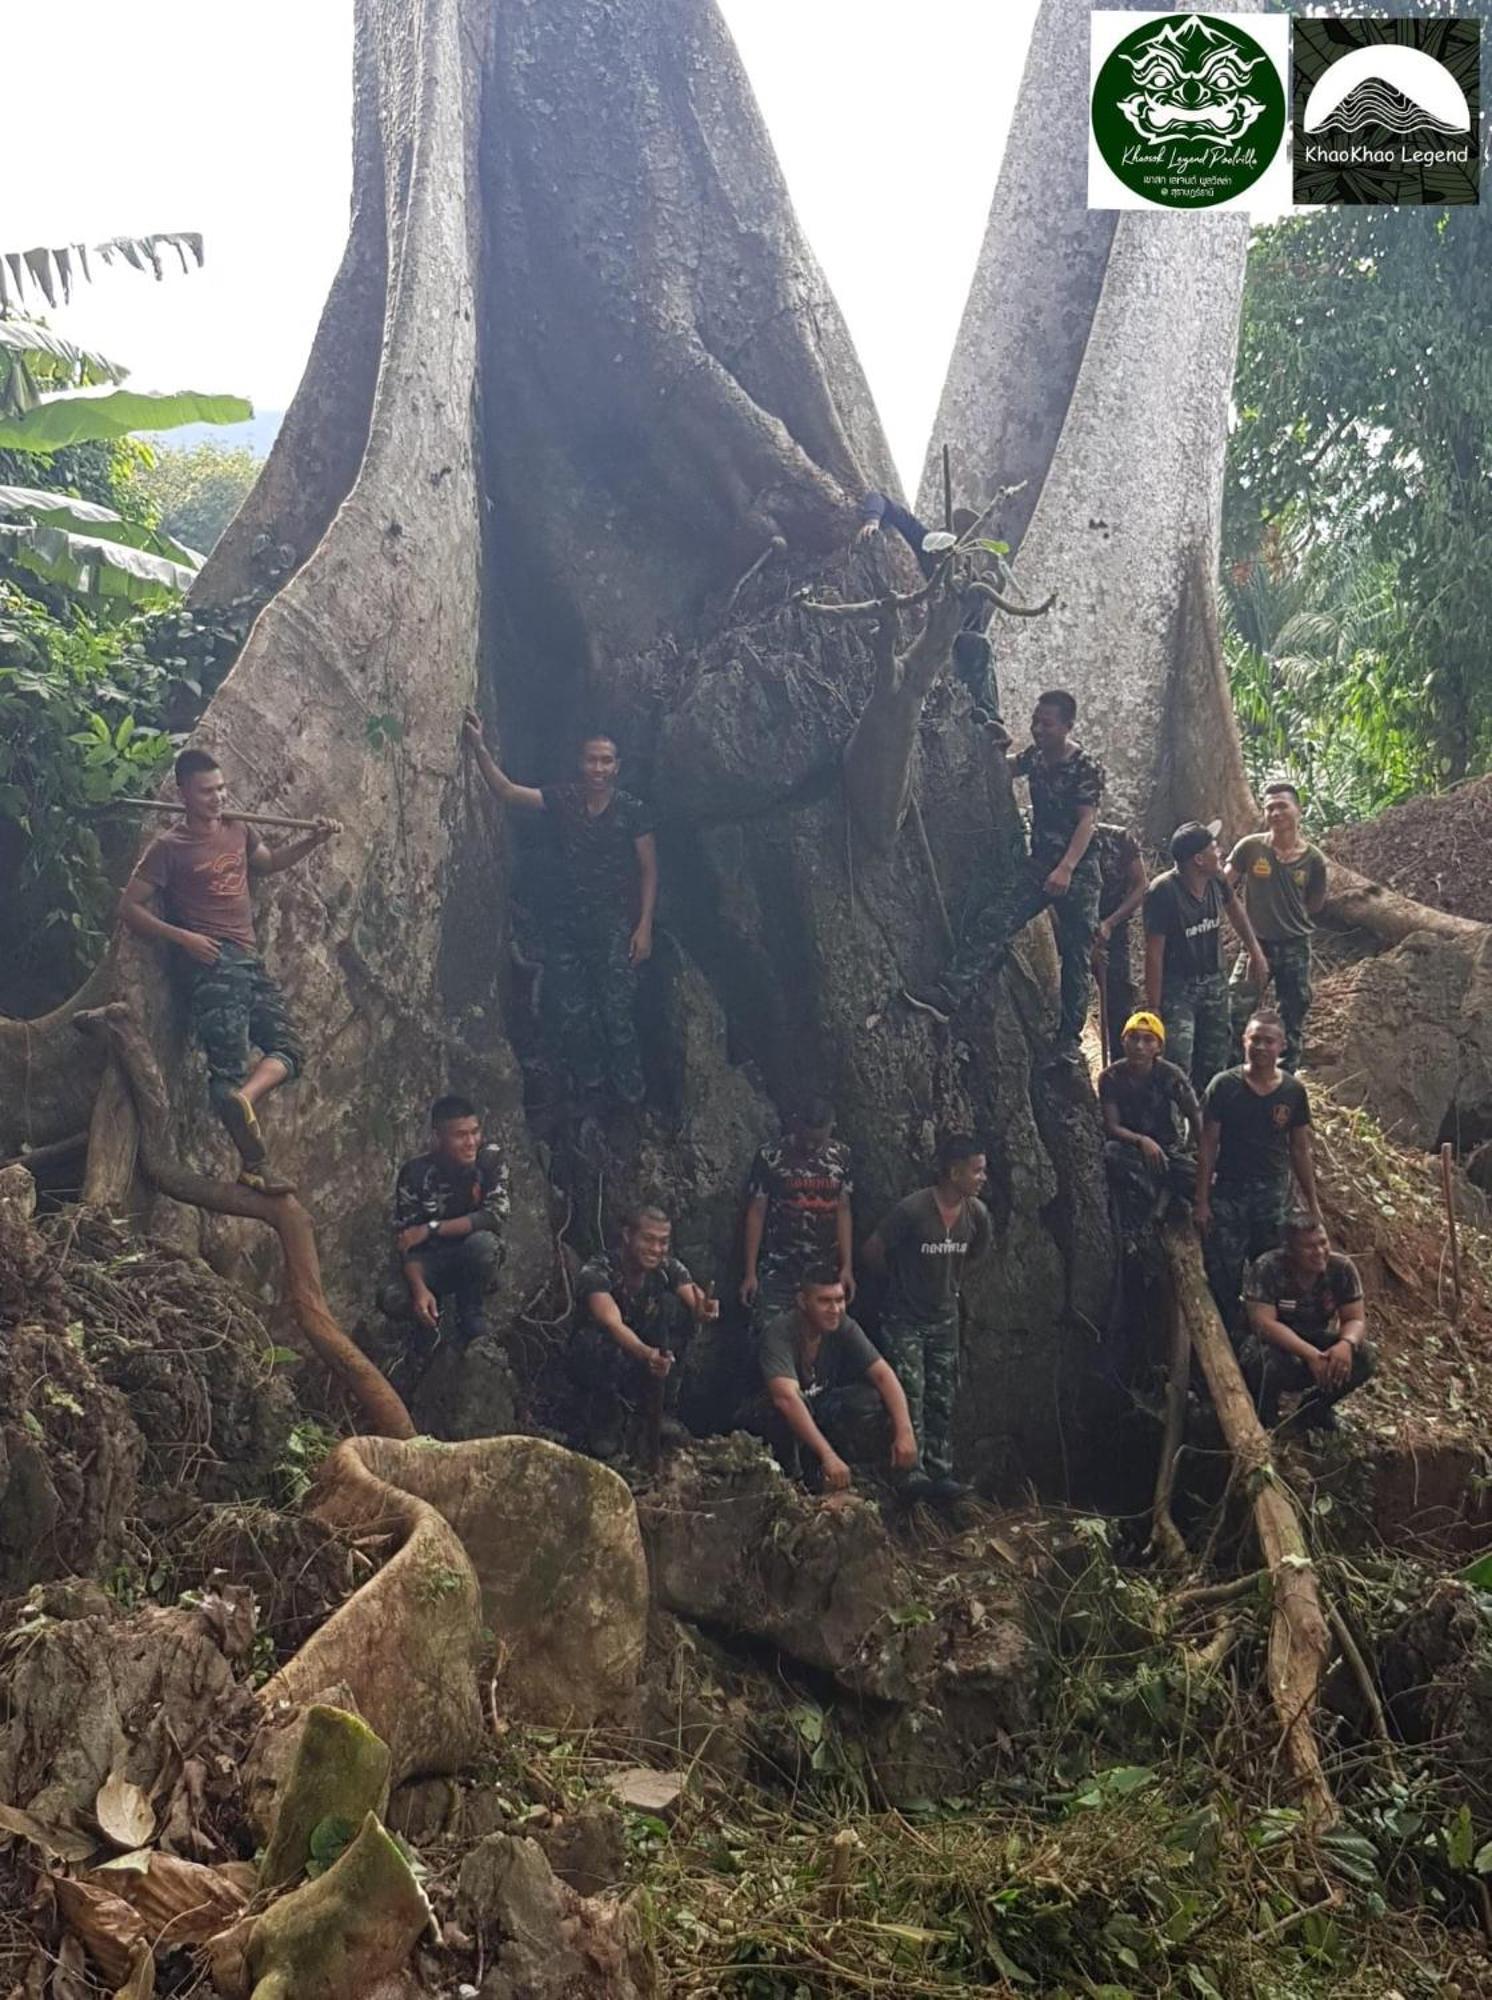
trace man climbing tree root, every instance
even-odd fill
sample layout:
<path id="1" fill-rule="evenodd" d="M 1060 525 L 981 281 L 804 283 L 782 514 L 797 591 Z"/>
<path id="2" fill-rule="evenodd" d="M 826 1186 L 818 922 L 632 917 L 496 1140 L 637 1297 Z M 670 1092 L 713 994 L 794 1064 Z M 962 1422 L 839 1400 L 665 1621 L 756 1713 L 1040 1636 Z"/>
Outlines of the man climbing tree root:
<path id="1" fill-rule="evenodd" d="M 1251 1495 L 1254 1526 L 1271 1583 L 1272 1607 L 1267 1663 L 1268 1691 L 1279 1720 L 1286 1759 L 1301 1792 L 1308 1822 L 1320 1831 L 1337 1820 L 1337 1807 L 1323 1764 L 1314 1719 L 1319 1688 L 1330 1656 L 1330 1629 L 1295 1502 L 1275 1471 L 1270 1446 L 1211 1296 L 1194 1233 L 1185 1225 L 1168 1227 L 1163 1237 L 1180 1331 L 1171 1351 L 1177 1367 L 1187 1343 L 1200 1361 L 1220 1424 L 1244 1490 Z"/>
<path id="2" fill-rule="evenodd" d="M 404 1440 L 415 1435 L 415 1427 L 397 1392 L 333 1319 L 324 1297 L 315 1238 L 309 1214 L 293 1196 L 270 1196 L 244 1185 L 215 1181 L 182 1167 L 170 1158 L 164 1143 L 167 1109 L 165 1084 L 145 1037 L 124 1002 L 78 1012 L 73 1024 L 84 1034 L 104 1042 L 116 1060 L 133 1101 L 139 1129 L 139 1163 L 147 1179 L 168 1198 L 194 1207 L 264 1222 L 277 1232 L 284 1259 L 287 1301 L 309 1344 L 354 1400 L 367 1431 Z"/>

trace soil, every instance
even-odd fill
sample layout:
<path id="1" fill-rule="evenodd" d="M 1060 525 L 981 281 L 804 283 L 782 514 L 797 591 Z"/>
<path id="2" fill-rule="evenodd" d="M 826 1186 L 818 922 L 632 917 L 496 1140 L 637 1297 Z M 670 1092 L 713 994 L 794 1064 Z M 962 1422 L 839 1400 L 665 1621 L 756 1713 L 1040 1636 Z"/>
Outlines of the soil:
<path id="1" fill-rule="evenodd" d="M 1388 809 L 1374 819 L 1334 829 L 1323 841 L 1326 852 L 1369 878 L 1430 905 L 1473 920 L 1492 923 L 1492 777 L 1472 779 L 1444 793 L 1419 797 Z"/>

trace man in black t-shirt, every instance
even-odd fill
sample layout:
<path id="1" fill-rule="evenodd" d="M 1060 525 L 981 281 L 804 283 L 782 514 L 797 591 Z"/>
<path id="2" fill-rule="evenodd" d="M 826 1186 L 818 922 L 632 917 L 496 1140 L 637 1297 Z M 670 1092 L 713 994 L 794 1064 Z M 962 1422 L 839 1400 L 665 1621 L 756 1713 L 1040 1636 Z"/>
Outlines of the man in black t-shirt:
<path id="1" fill-rule="evenodd" d="M 1098 1094 L 1106 1135 L 1103 1158 L 1114 1192 L 1122 1235 L 1131 1242 L 1155 1216 L 1167 1191 L 1188 1200 L 1195 1187 L 1195 1151 L 1200 1138 L 1200 1109 L 1187 1074 L 1164 1057 L 1165 1031 L 1159 1017 L 1144 1011 L 1133 1014 L 1123 1026 L 1124 1061 L 1105 1067 L 1098 1080 Z"/>
<path id="2" fill-rule="evenodd" d="M 634 1014 L 636 970 L 651 955 L 658 880 L 653 822 L 646 806 L 618 786 L 620 762 L 614 739 L 598 732 L 581 741 L 579 781 L 539 788 L 516 784 L 501 770 L 485 745 L 482 722 L 474 711 L 467 711 L 462 736 L 490 790 L 508 807 L 545 814 L 554 842 L 558 880 L 547 946 L 544 989 L 562 1051 L 580 1092 L 593 1095 L 609 1085 L 624 1103 L 641 1104 L 645 1087 Z"/>
<path id="3" fill-rule="evenodd" d="M 501 1271 L 505 1248 L 502 1233 L 510 1211 L 508 1171 L 496 1145 L 484 1145 L 476 1107 L 462 1096 L 446 1095 L 431 1106 L 431 1149 L 405 1162 L 396 1177 L 392 1223 L 400 1273 L 385 1288 L 381 1304 L 392 1319 L 401 1320 L 412 1315 L 416 1331 L 427 1350 L 443 1330 L 441 1308 L 447 1298 L 454 1300 L 454 1331 L 465 1344 L 489 1334 L 485 1298 Z"/>
<path id="4" fill-rule="evenodd" d="M 799 1477 L 805 1451 L 817 1458 L 820 1482 L 826 1491 L 846 1490 L 851 1484 L 850 1458 L 860 1455 L 853 1440 L 868 1433 L 879 1435 L 883 1454 L 889 1425 L 889 1462 L 894 1476 L 910 1473 L 917 1464 L 917 1445 L 904 1393 L 892 1368 L 846 1311 L 844 1288 L 837 1271 L 830 1265 L 805 1272 L 792 1307 L 766 1324 L 756 1355 L 766 1393 L 750 1401 L 738 1416 L 737 1427 L 765 1438 L 786 1471 Z"/>
<path id="5" fill-rule="evenodd" d="M 1203 1125 L 1193 1217 L 1203 1235 L 1209 1280 L 1220 1315 L 1230 1330 L 1236 1323 L 1244 1263 L 1277 1247 L 1289 1205 L 1292 1172 L 1309 1213 L 1320 1219 L 1311 1141 L 1309 1097 L 1303 1084 L 1279 1068 L 1285 1045 L 1283 1024 L 1274 1012 L 1262 1009 L 1251 1018 L 1244 1033 L 1245 1066 L 1218 1074 L 1202 1099 Z"/>
<path id="6" fill-rule="evenodd" d="M 1238 1358 L 1255 1397 L 1262 1422 L 1271 1429 L 1278 1421 L 1281 1392 L 1305 1391 L 1294 1420 L 1307 1428 L 1335 1429 L 1334 1405 L 1368 1380 L 1375 1371 L 1375 1356 L 1367 1342 L 1362 1284 L 1352 1260 L 1331 1250 L 1326 1227 L 1315 1216 L 1295 1215 L 1286 1223 L 1283 1247 L 1259 1257 L 1249 1268 L 1243 1286 L 1249 1333 Z"/>
<path id="7" fill-rule="evenodd" d="M 1247 952 L 1259 992 L 1270 976 L 1247 916 L 1223 873 L 1217 841 L 1221 822 L 1206 823 L 1188 822 L 1177 828 L 1170 843 L 1174 867 L 1153 881 L 1144 899 L 1146 1006 L 1164 1021 L 1170 1059 L 1190 1073 L 1195 1087 L 1202 1091 L 1228 1062 L 1230 1030 L 1228 990 L 1223 966 L 1222 927 L 1225 917 Z"/>
<path id="8" fill-rule="evenodd" d="M 685 1434 L 676 1420 L 682 1363 L 694 1326 L 718 1318 L 719 1303 L 694 1281 L 686 1266 L 671 1254 L 671 1222 L 658 1207 L 641 1206 L 623 1224 L 619 1253 L 591 1258 L 576 1279 L 576 1318 L 568 1355 L 570 1372 L 583 1396 L 587 1450 L 604 1460 L 621 1455 L 628 1416 L 647 1402 L 651 1383 L 662 1383 L 662 1442 L 679 1442 Z"/>
<path id="9" fill-rule="evenodd" d="M 986 1178 L 986 1156 L 977 1139 L 956 1133 L 945 1138 L 939 1148 L 937 1181 L 896 1203 L 863 1247 L 866 1265 L 889 1276 L 889 1293 L 881 1321 L 880 1342 L 905 1392 L 921 1454 L 921 1466 L 905 1486 L 909 1496 L 941 1502 L 957 1501 L 967 1490 L 953 1475 L 952 1426 L 959 1367 L 959 1306 L 964 1277 L 991 1251 L 993 1232 L 989 1211 L 978 1197 Z"/>

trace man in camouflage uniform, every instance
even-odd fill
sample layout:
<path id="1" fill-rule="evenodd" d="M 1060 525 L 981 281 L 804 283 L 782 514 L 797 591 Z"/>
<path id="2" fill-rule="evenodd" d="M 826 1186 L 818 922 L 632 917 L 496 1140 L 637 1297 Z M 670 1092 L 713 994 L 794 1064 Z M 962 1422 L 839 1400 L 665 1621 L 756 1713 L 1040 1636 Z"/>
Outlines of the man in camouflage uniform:
<path id="1" fill-rule="evenodd" d="M 901 1485 L 904 1496 L 941 1502 L 959 1500 L 967 1490 L 953 1475 L 952 1424 L 958 1377 L 960 1293 L 965 1272 L 988 1254 L 992 1243 L 992 1218 L 978 1195 L 986 1180 L 986 1155 L 977 1140 L 962 1134 L 948 1136 L 939 1148 L 937 1182 L 900 1201 L 883 1220 L 863 1249 L 867 1266 L 888 1276 L 890 1287 L 878 1342 L 902 1387 L 921 1454 L 920 1467 Z"/>
<path id="2" fill-rule="evenodd" d="M 1033 814 L 1028 865 L 1015 882 L 1013 899 L 994 895 L 971 921 L 949 967 L 929 996 L 906 993 L 910 1003 L 946 1022 L 999 967 L 1017 934 L 1046 908 L 1054 910 L 1061 967 L 1059 1029 L 1052 1059 L 1075 1064 L 1091 995 L 1091 957 L 1100 897 L 1100 868 L 1091 843 L 1105 781 L 1102 765 L 1070 736 L 1078 712 L 1075 698 L 1065 690 L 1050 690 L 1037 698 L 1031 724 L 1032 744 L 1007 762 L 1011 775 L 1028 779 Z"/>
<path id="3" fill-rule="evenodd" d="M 695 1325 L 717 1319 L 719 1303 L 694 1281 L 686 1266 L 671 1254 L 671 1223 L 659 1208 L 642 1205 L 626 1217 L 617 1254 L 595 1256 L 582 1269 L 576 1281 L 576 1315 L 568 1355 L 569 1371 L 582 1396 L 585 1449 L 598 1458 L 611 1459 L 623 1452 L 628 1419 L 661 1390 L 663 1442 L 680 1442 L 686 1434 L 677 1419 L 682 1364 Z"/>
<path id="4" fill-rule="evenodd" d="M 1216 822 L 1185 822 L 1174 831 L 1171 844 L 1173 867 L 1152 881 L 1144 897 L 1146 1006 L 1163 1020 L 1169 1059 L 1189 1074 L 1199 1094 L 1228 1062 L 1229 1005 L 1222 953 L 1222 926 L 1225 918 L 1241 940 L 1257 989 L 1267 982 L 1268 970 L 1246 914 L 1223 873 L 1217 838 L 1222 826 Z"/>
<path id="5" fill-rule="evenodd" d="M 1327 897 L 1327 872 L 1324 854 L 1302 836 L 1299 796 L 1293 784 L 1281 780 L 1265 787 L 1266 835 L 1250 834 L 1236 844 L 1227 862 L 1227 878 L 1241 897 L 1269 968 L 1287 1040 L 1281 1067 L 1293 1074 L 1302 1057 L 1305 1021 L 1311 1004 L 1311 950 L 1316 918 Z M 1236 1046 L 1255 1000 L 1245 956 L 1235 963 L 1230 989 L 1233 1039 Z"/>
<path id="6" fill-rule="evenodd" d="M 749 1177 L 743 1226 L 744 1270 L 740 1301 L 751 1309 L 756 1328 L 793 1308 L 804 1271 L 828 1267 L 837 1270 L 848 1303 L 853 1301 L 851 1181 L 850 1149 L 832 1138 L 833 1110 L 825 1098 L 811 1095 L 791 1113 L 785 1137 L 757 1152 Z"/>
<path id="7" fill-rule="evenodd" d="M 1250 1018 L 1244 1033 L 1245 1066 L 1222 1071 L 1210 1082 L 1202 1101 L 1202 1130 L 1193 1213 L 1203 1239 L 1208 1278 L 1220 1316 L 1231 1331 L 1237 1323 L 1244 1264 L 1277 1248 L 1289 1209 L 1292 1173 L 1298 1183 L 1306 1212 L 1319 1220 L 1320 1210 L 1314 1171 L 1309 1098 L 1304 1086 L 1278 1066 L 1284 1047 L 1284 1028 L 1276 1013 L 1260 1009 Z"/>
<path id="8" fill-rule="evenodd" d="M 1103 1060 L 1112 1064 L 1124 1059 L 1124 1025 L 1134 1010 L 1134 982 L 1131 921 L 1143 901 L 1147 885 L 1145 862 L 1139 842 L 1123 826 L 1097 823 L 1092 844 L 1100 871 L 1100 894 L 1093 950 L 1093 973 L 1102 982 L 1109 1037 Z"/>
<path id="9" fill-rule="evenodd" d="M 486 1299 L 501 1270 L 505 1255 L 504 1231 L 510 1212 L 509 1175 L 497 1146 L 484 1143 L 476 1106 L 460 1095 L 437 1098 L 431 1110 L 431 1148 L 401 1165 L 395 1184 L 392 1222 L 400 1274 L 385 1287 L 383 1309 L 394 1319 L 412 1318 L 428 1357 L 441 1333 L 441 1306 L 447 1298 L 454 1300 L 454 1331 L 465 1346 L 490 1335 Z"/>
<path id="10" fill-rule="evenodd" d="M 302 1070 L 302 1050 L 282 992 L 258 955 L 249 878 L 275 874 L 291 866 L 342 830 L 336 821 L 318 818 L 312 830 L 274 850 L 252 828 L 226 814 L 227 785 L 217 761 L 203 749 L 186 749 L 176 758 L 175 777 L 185 817 L 151 842 L 123 890 L 121 919 L 139 937 L 175 946 L 185 968 L 192 1033 L 206 1054 L 212 1105 L 230 1136 L 241 1162 L 240 1183 L 258 1192 L 277 1195 L 292 1192 L 291 1183 L 271 1169 L 256 1107 Z"/>
<path id="11" fill-rule="evenodd" d="M 580 1095 L 596 1095 L 609 1088 L 623 1104 L 641 1104 L 646 1091 L 634 1011 L 637 969 L 651 956 L 658 881 L 654 832 L 648 808 L 618 785 L 620 762 L 614 740 L 605 734 L 588 735 L 580 745 L 580 776 L 576 782 L 538 788 L 516 784 L 499 768 L 486 746 L 480 717 L 468 710 L 463 735 L 490 790 L 508 807 L 545 814 L 555 847 L 556 891 L 546 950 L 544 989 L 558 1043 Z"/>

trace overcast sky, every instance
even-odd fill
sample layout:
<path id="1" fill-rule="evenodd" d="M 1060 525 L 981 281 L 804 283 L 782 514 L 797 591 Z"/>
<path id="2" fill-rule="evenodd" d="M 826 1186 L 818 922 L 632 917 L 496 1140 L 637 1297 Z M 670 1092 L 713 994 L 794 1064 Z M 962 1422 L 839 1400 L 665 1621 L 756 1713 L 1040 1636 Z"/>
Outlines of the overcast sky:
<path id="1" fill-rule="evenodd" d="M 206 269 L 162 283 L 117 267 L 52 316 L 55 326 L 130 365 L 136 387 L 244 392 L 262 409 L 284 408 L 295 390 L 344 240 L 349 189 L 351 0 L 150 0 L 146 10 L 109 0 L 70 0 L 65 89 L 8 91 L 4 123 L 0 250 L 169 229 L 200 229 L 207 243 Z M 1038 0 L 721 0 L 776 144 L 799 216 L 846 313 L 908 489 L 914 488 L 983 228 Z"/>

